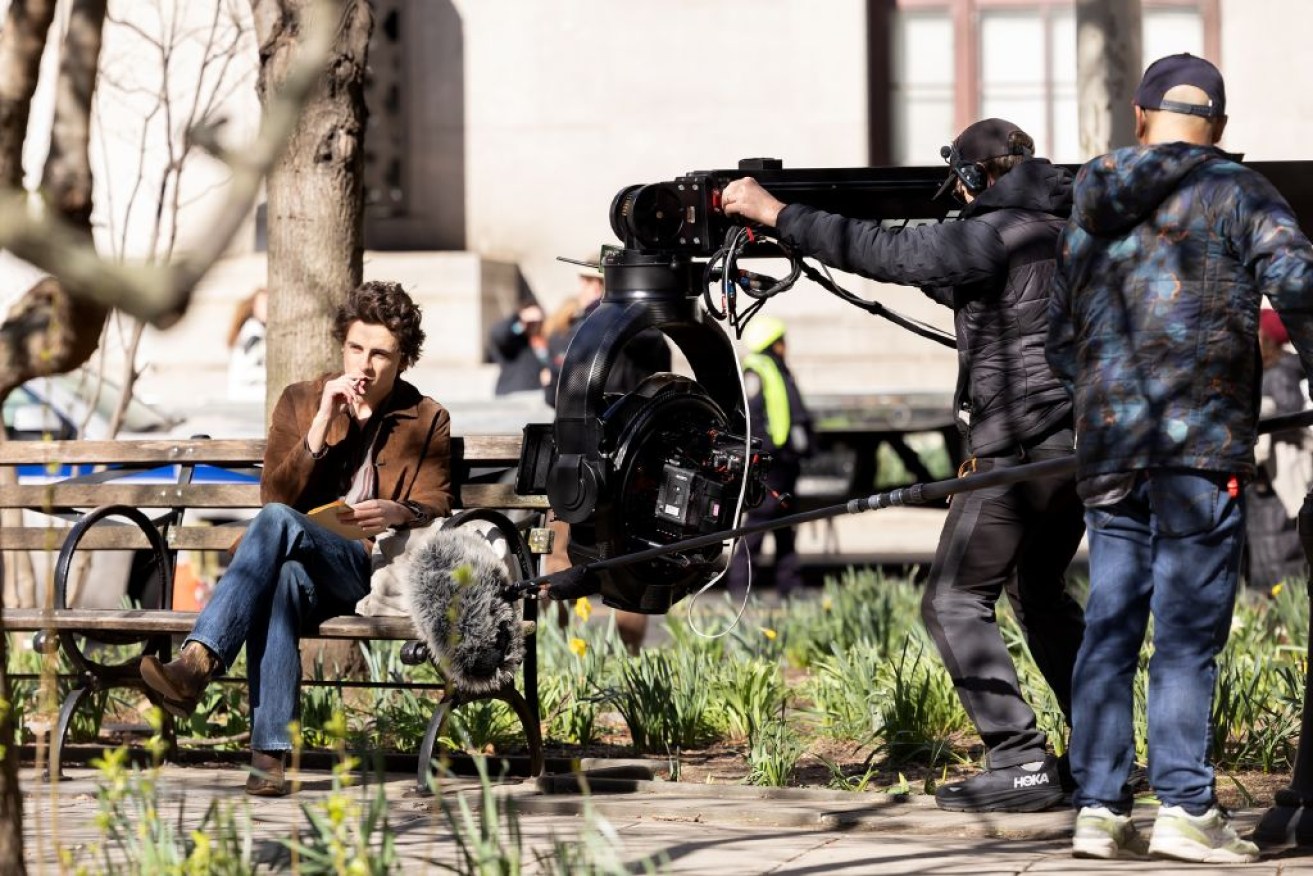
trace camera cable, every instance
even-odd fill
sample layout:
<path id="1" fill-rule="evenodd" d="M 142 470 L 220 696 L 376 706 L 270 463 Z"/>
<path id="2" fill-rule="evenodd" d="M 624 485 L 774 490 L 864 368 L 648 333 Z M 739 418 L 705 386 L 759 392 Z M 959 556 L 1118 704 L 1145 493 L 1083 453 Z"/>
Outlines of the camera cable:
<path id="1" fill-rule="evenodd" d="M 693 634 L 703 639 L 714 640 L 728 635 L 738 627 L 749 603 L 753 581 L 753 567 L 749 560 L 747 580 L 742 600 L 738 605 L 732 618 L 722 630 L 712 633 L 701 628 L 693 612 L 697 601 L 711 588 L 725 577 L 732 565 L 737 550 L 747 550 L 746 542 L 739 536 L 730 536 L 729 541 L 728 560 L 725 566 L 705 584 L 691 595 L 686 607 L 686 620 Z M 752 422 L 743 367 L 737 349 L 731 345 L 736 367 L 744 414 L 744 458 L 746 462 L 736 504 L 734 520 L 738 523 L 743 517 L 749 473 L 747 469 L 752 459 Z"/>

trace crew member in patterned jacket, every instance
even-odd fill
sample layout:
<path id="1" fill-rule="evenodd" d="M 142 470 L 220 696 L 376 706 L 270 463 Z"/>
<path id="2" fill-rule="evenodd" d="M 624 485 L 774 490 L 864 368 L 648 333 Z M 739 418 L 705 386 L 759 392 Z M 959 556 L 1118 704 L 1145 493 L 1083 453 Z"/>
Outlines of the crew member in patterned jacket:
<path id="1" fill-rule="evenodd" d="M 721 195 L 725 211 L 778 229 L 786 246 L 832 266 L 881 281 L 915 286 L 954 312 L 959 362 L 956 408 L 969 422 L 970 470 L 982 472 L 1072 453 L 1071 400 L 1044 360 L 1047 308 L 1057 238 L 1070 209 L 1070 173 L 1033 155 L 1033 139 L 1016 125 L 997 118 L 971 124 L 941 153 L 952 169 L 938 195 L 953 189 L 965 206 L 958 221 L 893 230 L 775 199 L 750 177 L 732 182 Z M 951 503 L 922 602 L 923 617 L 963 704 L 987 749 L 986 770 L 968 780 L 942 785 L 935 795 L 939 807 L 959 811 L 1036 811 L 1057 804 L 1063 798 L 1058 760 L 1047 752 L 1046 737 L 1021 692 L 1017 674 L 996 621 L 996 602 L 1006 592 L 1040 669 L 1065 714 L 1069 712 L 1071 675 L 1083 628 L 1080 605 L 1067 593 L 1065 572 L 1083 534 L 1082 512 L 1072 477 L 1047 478 L 959 495 Z"/>
<path id="2" fill-rule="evenodd" d="M 1215 147 L 1226 125 L 1224 81 L 1215 66 L 1192 55 L 1162 58 L 1147 69 L 1134 99 L 1138 146 L 1121 149 L 1087 163 L 1076 178 L 1074 216 L 1061 237 L 1057 278 L 1050 304 L 1048 360 L 1074 393 L 1080 490 L 1086 509 L 1092 570 L 1085 638 L 1076 664 L 1071 755 L 1079 809 L 1073 852 L 1079 856 L 1112 857 L 1144 849 L 1130 819 L 1132 799 L 1125 783 L 1135 758 L 1132 724 L 1132 684 L 1149 617 L 1154 619 L 1154 651 L 1149 667 L 1149 781 L 1161 802 L 1148 851 L 1159 856 L 1215 863 L 1252 861 L 1258 849 L 1238 837 L 1217 805 L 1209 756 L 1210 716 L 1218 653 L 1225 644 L 1231 620 L 1244 536 L 1244 484 L 1253 474 L 1260 371 L 1257 334 L 1261 296 L 1266 295 L 1280 314 L 1307 374 L 1313 375 L 1313 251 L 1286 202 L 1268 181 Z"/>

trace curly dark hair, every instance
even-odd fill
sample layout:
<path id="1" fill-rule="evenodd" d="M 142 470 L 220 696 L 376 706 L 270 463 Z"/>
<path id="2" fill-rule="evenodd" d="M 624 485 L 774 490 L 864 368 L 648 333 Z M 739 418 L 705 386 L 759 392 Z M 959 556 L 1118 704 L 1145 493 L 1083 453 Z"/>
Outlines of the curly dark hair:
<path id="1" fill-rule="evenodd" d="M 350 293 L 338 310 L 334 320 L 333 337 L 340 344 L 344 344 L 351 323 L 358 321 L 387 328 L 397 340 L 402 370 L 409 368 L 418 360 L 425 337 L 421 324 L 421 311 L 399 283 L 380 281 L 367 281 Z"/>

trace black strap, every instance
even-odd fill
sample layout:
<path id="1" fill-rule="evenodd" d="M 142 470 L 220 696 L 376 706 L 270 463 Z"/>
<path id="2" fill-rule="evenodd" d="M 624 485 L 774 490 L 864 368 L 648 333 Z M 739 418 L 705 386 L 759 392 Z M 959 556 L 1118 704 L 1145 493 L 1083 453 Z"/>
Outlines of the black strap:
<path id="1" fill-rule="evenodd" d="M 1165 99 L 1160 102 L 1159 109 L 1171 112 L 1210 118 L 1220 114 L 1214 112 L 1214 107 L 1211 101 L 1208 105 L 1200 105 Z"/>

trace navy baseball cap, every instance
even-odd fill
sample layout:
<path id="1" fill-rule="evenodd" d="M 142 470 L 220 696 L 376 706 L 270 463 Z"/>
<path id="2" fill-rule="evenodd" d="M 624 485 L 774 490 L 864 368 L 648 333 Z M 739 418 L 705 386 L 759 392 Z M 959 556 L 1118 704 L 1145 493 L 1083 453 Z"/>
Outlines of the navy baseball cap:
<path id="1" fill-rule="evenodd" d="M 1146 110 L 1161 110 L 1210 118 L 1217 118 L 1225 115 L 1226 96 L 1223 78 L 1218 68 L 1205 59 L 1185 53 L 1163 57 L 1147 68 L 1137 89 L 1133 103 Z M 1208 95 L 1209 103 L 1204 105 L 1164 99 L 1164 95 L 1173 88 L 1182 85 L 1194 86 Z"/>

